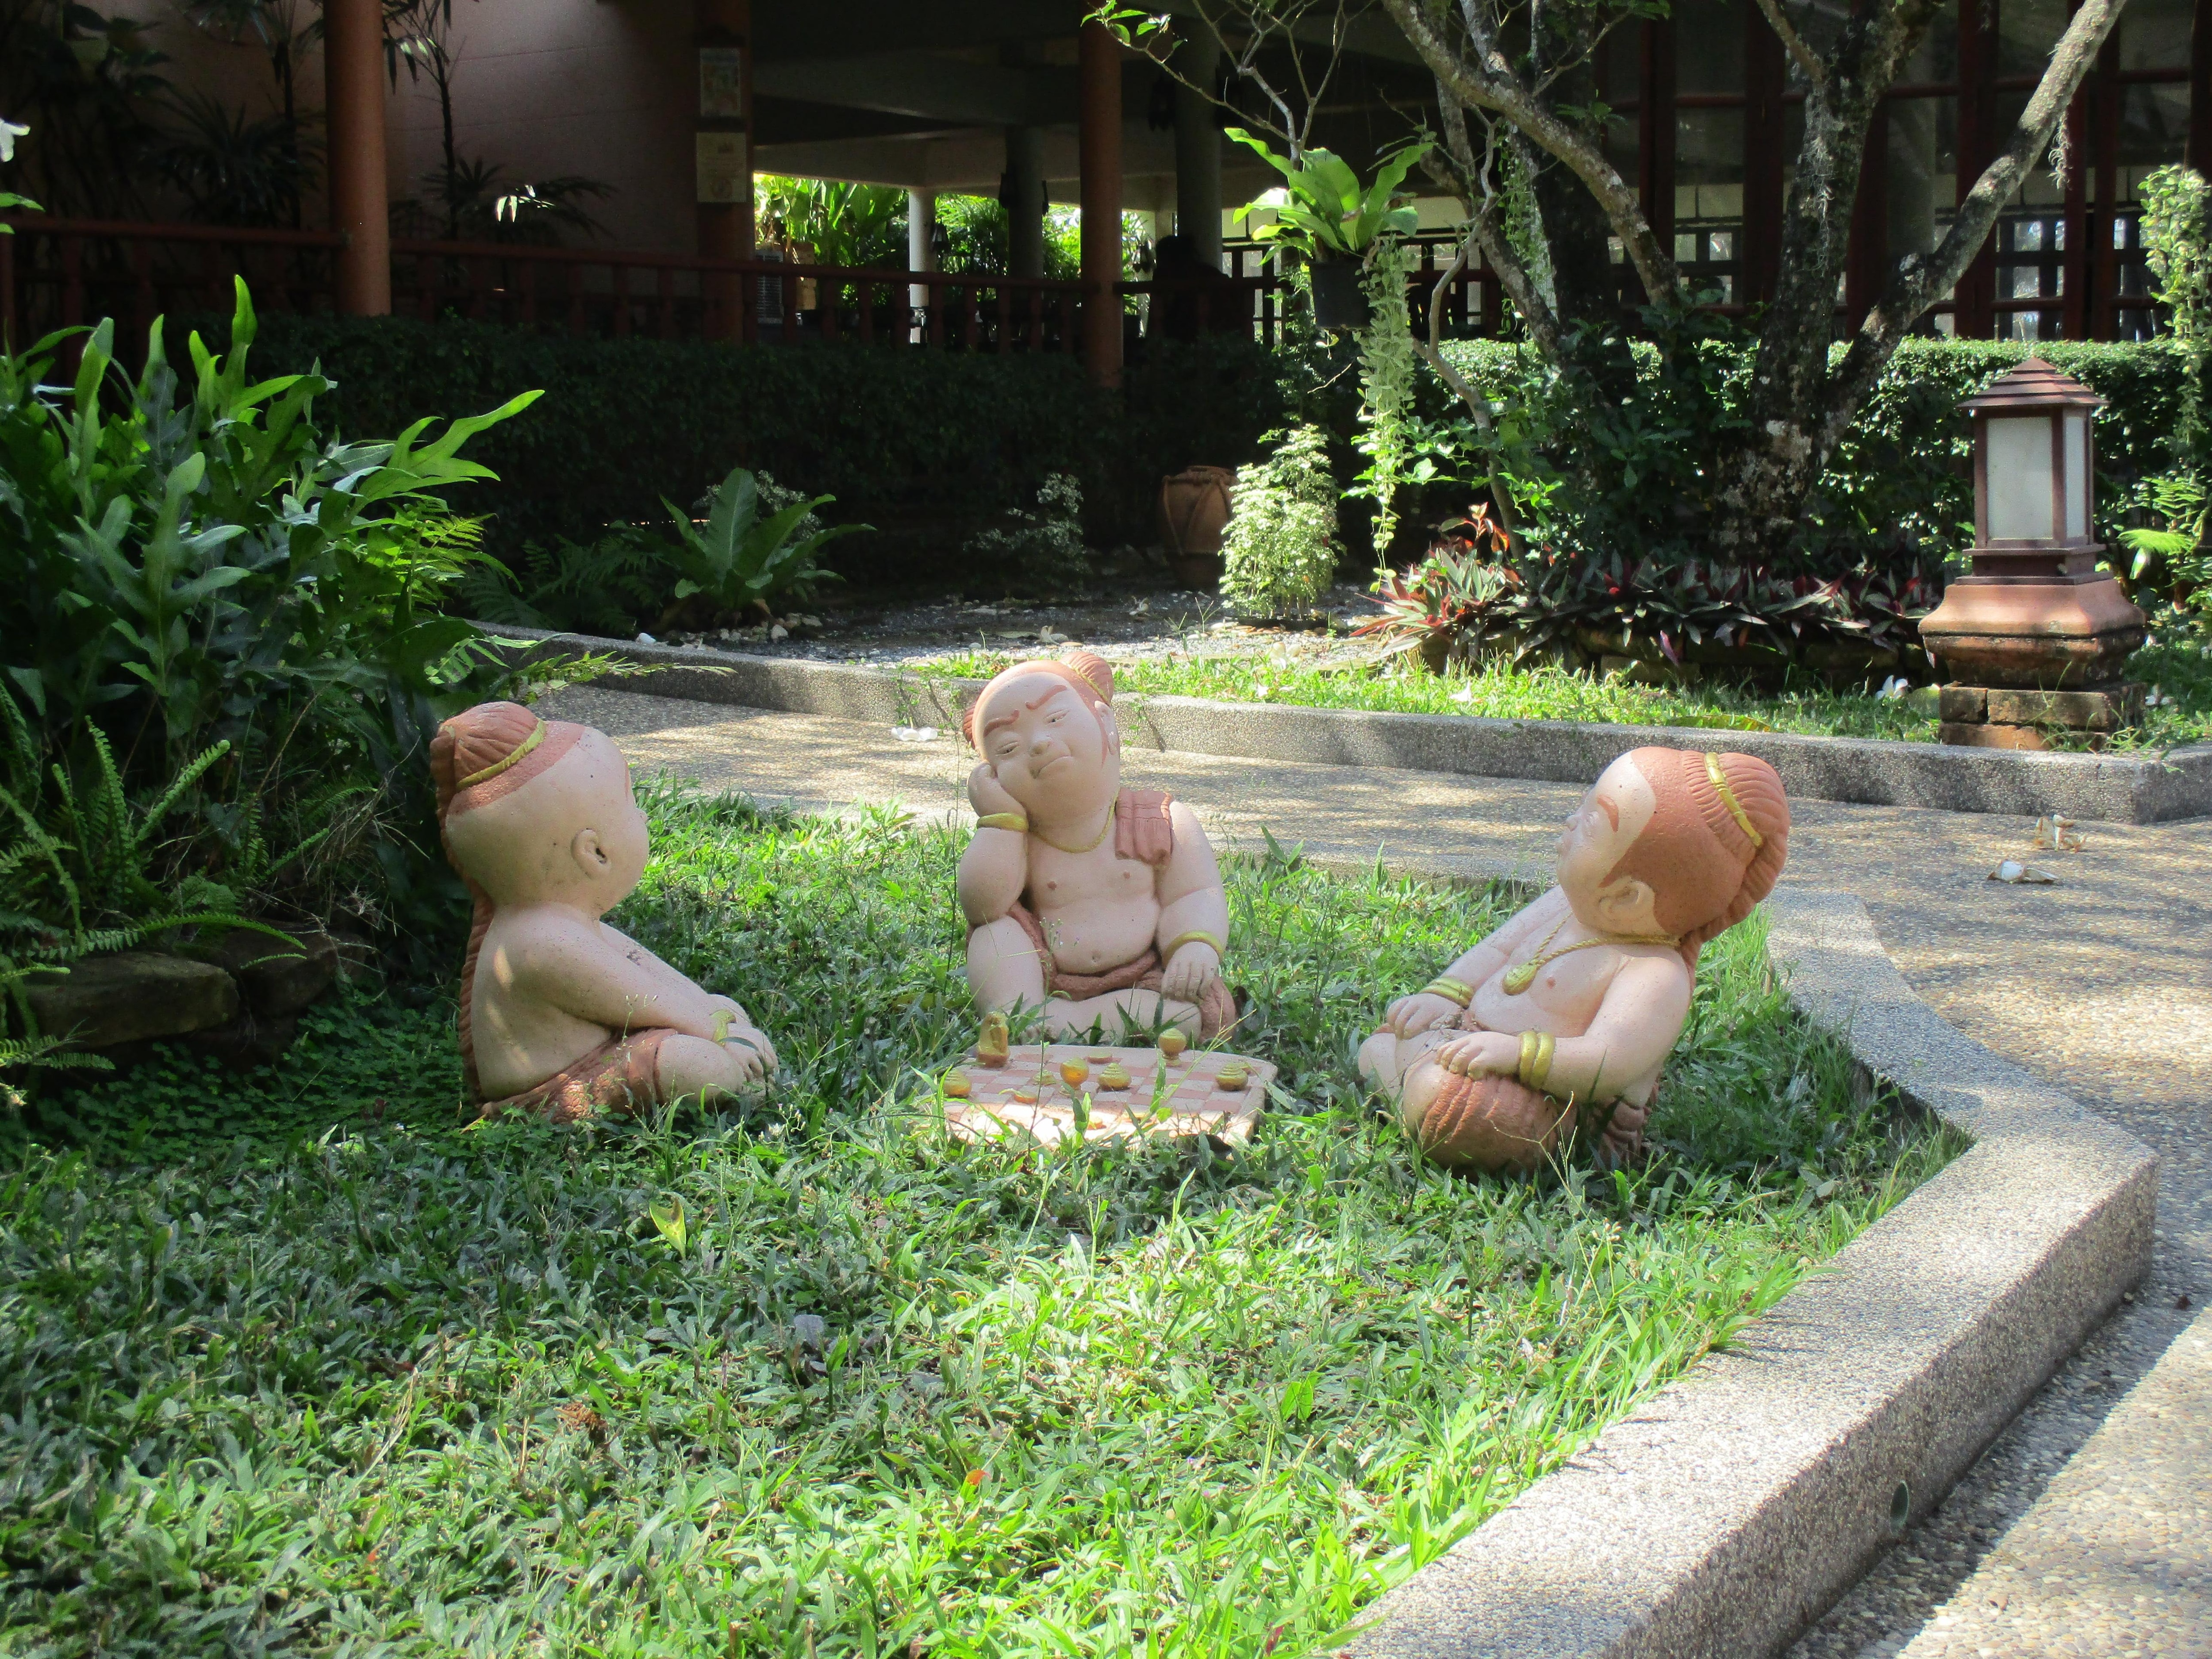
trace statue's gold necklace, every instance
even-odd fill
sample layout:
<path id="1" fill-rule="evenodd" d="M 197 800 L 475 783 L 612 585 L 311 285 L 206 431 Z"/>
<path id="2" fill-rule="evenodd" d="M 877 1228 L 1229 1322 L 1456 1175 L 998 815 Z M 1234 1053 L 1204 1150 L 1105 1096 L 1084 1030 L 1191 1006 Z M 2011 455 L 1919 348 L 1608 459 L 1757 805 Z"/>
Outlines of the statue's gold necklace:
<path id="1" fill-rule="evenodd" d="M 1518 995 L 1528 989 L 1541 969 L 1552 962 L 1574 951 L 1602 945 L 1679 946 L 1678 936 L 1659 934 L 1642 935 L 1599 935 L 1553 951 L 1547 949 L 1569 917 L 1564 915 L 1538 947 L 1538 952 L 1530 961 L 1509 969 L 1501 980 L 1502 989 L 1509 995 Z"/>
<path id="2" fill-rule="evenodd" d="M 1049 847 L 1068 854 L 1081 854 L 1095 849 L 1103 842 L 1115 826 L 1117 818 L 1119 791 L 1114 803 L 1110 804 L 1102 830 L 1090 842 L 1079 847 L 1067 846 L 1053 840 L 1032 826 L 1028 832 Z"/>

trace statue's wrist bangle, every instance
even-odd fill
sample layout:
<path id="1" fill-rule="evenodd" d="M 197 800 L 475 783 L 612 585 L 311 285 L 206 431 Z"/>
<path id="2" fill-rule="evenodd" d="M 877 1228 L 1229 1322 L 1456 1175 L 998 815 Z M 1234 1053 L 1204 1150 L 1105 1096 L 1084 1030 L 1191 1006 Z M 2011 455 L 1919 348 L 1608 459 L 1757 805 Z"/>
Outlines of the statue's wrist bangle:
<path id="1" fill-rule="evenodd" d="M 1463 982 L 1449 976 L 1439 976 L 1425 985 L 1422 994 L 1437 995 L 1455 1003 L 1463 1010 L 1472 1002 L 1473 989 Z"/>
<path id="2" fill-rule="evenodd" d="M 1226 946 L 1224 940 L 1205 930 L 1189 930 L 1176 936 L 1169 941 L 1161 951 L 1161 959 L 1164 963 L 1184 944 L 1194 942 L 1205 943 L 1214 949 L 1218 957 L 1225 958 Z"/>
<path id="3" fill-rule="evenodd" d="M 1025 816 L 1014 813 L 992 813 L 978 817 L 977 829 L 996 829 L 1026 834 L 1030 826 Z"/>
<path id="4" fill-rule="evenodd" d="M 1516 1075 L 1523 1085 L 1540 1092 L 1544 1091 L 1555 1054 L 1557 1038 L 1551 1033 L 1528 1031 L 1522 1034 L 1519 1061 Z"/>

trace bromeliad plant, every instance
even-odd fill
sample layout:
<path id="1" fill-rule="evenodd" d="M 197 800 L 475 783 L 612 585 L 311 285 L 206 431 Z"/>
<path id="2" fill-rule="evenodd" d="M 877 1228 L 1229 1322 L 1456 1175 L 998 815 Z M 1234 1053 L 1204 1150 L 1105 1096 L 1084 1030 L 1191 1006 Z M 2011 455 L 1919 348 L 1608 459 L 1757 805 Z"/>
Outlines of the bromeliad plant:
<path id="1" fill-rule="evenodd" d="M 1498 562 L 1508 550 L 1510 539 L 1485 505 L 1477 504 L 1462 520 L 1444 526 L 1423 561 L 1407 572 L 1383 571 L 1373 592 L 1381 612 L 1356 627 L 1354 635 L 1382 641 L 1392 653 L 1416 655 L 1431 672 L 1441 673 L 1450 661 L 1468 659 L 1489 633 L 1518 625 L 1515 601 L 1522 583 L 1517 572 Z"/>

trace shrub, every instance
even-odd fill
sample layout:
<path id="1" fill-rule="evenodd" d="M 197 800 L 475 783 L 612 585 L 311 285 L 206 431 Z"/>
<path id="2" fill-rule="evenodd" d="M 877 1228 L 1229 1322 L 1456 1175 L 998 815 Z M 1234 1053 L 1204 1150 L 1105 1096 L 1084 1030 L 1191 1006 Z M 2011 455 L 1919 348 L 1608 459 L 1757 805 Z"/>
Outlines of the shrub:
<path id="1" fill-rule="evenodd" d="M 1544 371 L 1527 349 L 1500 342 L 1454 343 L 1444 349 L 1456 367 L 1500 403 L 1518 503 L 1530 520 L 1529 550 L 1516 561 L 1528 580 L 1520 600 L 1551 636 L 1590 645 L 1602 636 L 1629 654 L 1680 655 L 1685 647 L 1758 645 L 1800 660 L 1813 646 L 1868 647 L 1873 655 L 1913 642 L 1913 623 L 1940 599 L 1946 566 L 1960 563 L 1972 543 L 1971 424 L 1958 403 L 2033 353 L 2081 380 L 2109 400 L 2097 423 L 2100 537 L 2111 544 L 2139 511 L 2134 498 L 2142 480 L 2172 467 L 2189 446 L 2203 359 L 2167 344 L 1907 341 L 1837 450 L 1794 544 L 1729 562 L 1700 548 L 1695 533 L 1713 483 L 1698 461 L 1698 435 L 1732 418 L 1743 357 L 1717 338 L 1663 354 L 1644 343 L 1634 348 L 1643 383 L 1635 403 L 1574 418 L 1579 440 L 1613 445 L 1623 488 L 1616 500 L 1579 499 L 1559 482 L 1560 410 L 1547 404 Z M 1468 472 L 1480 447 L 1462 442 L 1455 453 Z"/>
<path id="2" fill-rule="evenodd" d="M 1008 512 L 1031 509 L 1038 489 L 1055 472 L 1079 481 L 1090 544 L 1150 543 L 1159 478 L 1199 462 L 1233 466 L 1256 456 L 1260 434 L 1285 423 L 1285 395 L 1269 349 L 1233 338 L 1151 343 L 1117 393 L 1091 385 L 1073 357 L 842 346 L 735 348 L 714 343 L 564 337 L 465 321 L 289 316 L 264 318 L 259 350 L 292 372 L 317 368 L 331 382 L 337 422 L 346 431 L 396 430 L 428 412 L 489 405 L 526 388 L 544 388 L 540 403 L 483 438 L 475 450 L 501 481 L 475 484 L 453 496 L 457 507 L 486 518 L 487 546 L 505 561 L 520 562 L 526 543 L 593 544 L 609 526 L 659 519 L 660 497 L 686 502 L 737 465 L 838 500 L 838 515 L 882 527 L 841 543 L 834 563 L 844 573 L 961 580 L 963 544 Z"/>
<path id="3" fill-rule="evenodd" d="M 1093 574 L 1082 533 L 1082 495 L 1076 478 L 1066 474 L 1049 475 L 1036 495 L 1034 509 L 1017 508 L 1005 514 L 1000 521 L 972 537 L 963 550 L 978 568 L 994 573 L 1000 581 L 1018 591 L 1054 594 L 1081 586 Z"/>
<path id="4" fill-rule="evenodd" d="M 258 890 L 271 902 L 316 877 L 318 909 L 340 888 L 384 890 L 386 915 L 437 877 L 423 854 L 428 787 L 420 753 L 440 714 L 492 683 L 473 628 L 439 613 L 449 586 L 481 558 L 473 524 L 450 513 L 439 492 L 490 475 L 458 453 L 471 438 L 528 404 L 532 392 L 430 435 L 427 419 L 383 441 L 325 441 L 315 416 L 329 383 L 313 374 L 248 378 L 255 315 L 241 283 L 227 356 L 189 337 L 193 380 L 182 390 L 155 325 L 144 371 L 133 383 L 115 366 L 111 322 L 89 332 L 72 386 L 50 386 L 61 337 L 0 359 L 0 536 L 14 556 L 0 597 L 0 669 L 22 711 L 19 783 L 0 838 L 0 866 L 15 871 L 7 927 L 54 938 L 178 908 L 192 891 L 221 902 Z M 107 860 L 115 875 L 93 896 L 42 838 Z M 111 859 L 119 824 L 134 802 L 150 802 L 147 830 L 175 815 L 158 840 L 135 831 Z M 29 780 L 53 776 L 58 789 L 46 805 L 20 799 Z M 373 862 L 339 874 L 334 842 L 348 842 Z M 280 854 L 313 844 L 313 860 Z M 58 879 L 31 879 L 41 860 Z"/>
<path id="5" fill-rule="evenodd" d="M 1232 606 L 1248 615 L 1291 617 L 1310 613 L 1333 579 L 1340 550 L 1335 538 L 1337 489 L 1328 465 L 1327 435 L 1313 425 L 1302 425 L 1292 429 L 1262 462 L 1237 470 L 1232 509 L 1224 539 L 1221 592 Z"/>

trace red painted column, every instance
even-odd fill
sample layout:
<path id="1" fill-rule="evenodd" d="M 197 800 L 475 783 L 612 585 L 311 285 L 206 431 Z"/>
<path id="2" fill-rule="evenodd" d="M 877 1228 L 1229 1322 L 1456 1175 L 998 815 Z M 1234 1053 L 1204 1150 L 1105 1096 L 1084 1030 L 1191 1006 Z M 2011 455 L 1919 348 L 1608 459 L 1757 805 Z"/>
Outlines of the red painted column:
<path id="1" fill-rule="evenodd" d="M 1080 207 L 1080 274 L 1083 285 L 1082 346 L 1091 379 L 1103 385 L 1119 385 L 1122 367 L 1122 305 L 1115 289 L 1121 274 L 1121 222 L 1122 198 L 1121 48 L 1104 25 L 1086 21 L 1080 32 L 1079 56 Z"/>
<path id="2" fill-rule="evenodd" d="M 1672 254 L 1674 233 L 1677 83 L 1675 24 L 1670 16 L 1648 20 L 1643 24 L 1639 70 L 1638 147 L 1638 185 L 1640 205 L 1659 245 Z M 1622 282 L 1627 300 L 1632 303 L 1643 298 L 1640 283 L 1632 266 L 1627 268 Z"/>
<path id="3" fill-rule="evenodd" d="M 1888 107 L 1878 105 L 1867 132 L 1850 226 L 1845 270 L 1845 308 L 1847 329 L 1855 331 L 1862 326 L 1869 312 L 1880 301 L 1888 284 Z"/>
<path id="4" fill-rule="evenodd" d="M 1757 6 L 1746 7 L 1745 191 L 1738 300 L 1746 305 L 1771 301 L 1778 286 L 1784 236 L 1785 52 L 1782 42 Z"/>
<path id="5" fill-rule="evenodd" d="M 2200 173 L 2212 177 L 2212 0 L 2197 0 L 2193 9 L 2190 74 L 2190 105 L 2185 149 L 2185 163 Z"/>
<path id="6" fill-rule="evenodd" d="M 342 315 L 382 315 L 390 313 L 392 282 L 385 122 L 385 90 L 381 0 L 325 0 L 324 56 L 328 145 L 329 204 L 332 228 L 347 239 L 335 258 L 335 307 Z"/>

